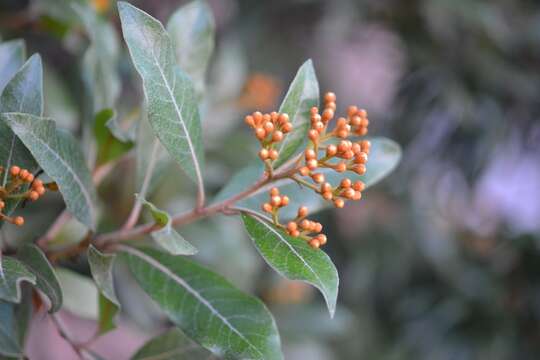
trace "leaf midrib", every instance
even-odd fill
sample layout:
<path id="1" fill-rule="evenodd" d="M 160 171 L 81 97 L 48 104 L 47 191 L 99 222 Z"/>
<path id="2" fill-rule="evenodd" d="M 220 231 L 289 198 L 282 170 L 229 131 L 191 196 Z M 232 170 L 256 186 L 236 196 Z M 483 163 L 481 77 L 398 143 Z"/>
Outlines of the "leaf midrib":
<path id="1" fill-rule="evenodd" d="M 206 307 L 232 331 L 236 334 L 248 345 L 252 348 L 260 355 L 264 357 L 264 354 L 253 344 L 220 313 L 197 291 L 191 287 L 188 283 L 158 261 L 143 252 L 130 247 L 123 246 L 122 250 L 138 257 L 149 264 L 154 267 L 159 271 L 168 276 L 201 302 Z"/>

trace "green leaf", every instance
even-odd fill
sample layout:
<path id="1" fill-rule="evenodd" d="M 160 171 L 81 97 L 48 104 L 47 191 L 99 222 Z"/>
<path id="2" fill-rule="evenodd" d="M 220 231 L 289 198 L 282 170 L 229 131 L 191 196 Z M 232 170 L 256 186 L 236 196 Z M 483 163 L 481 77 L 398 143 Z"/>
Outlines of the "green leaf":
<path id="1" fill-rule="evenodd" d="M 261 301 L 239 291 L 222 277 L 183 257 L 169 255 L 153 249 L 138 249 L 123 247 L 123 254 L 136 280 L 175 324 L 183 330 L 185 334 L 215 354 L 226 359 L 263 359 L 267 360 L 282 359 L 279 336 L 272 316 Z"/>
<path id="2" fill-rule="evenodd" d="M 168 213 L 159 209 L 153 204 L 144 199 L 137 198 L 140 201 L 149 209 L 156 224 L 160 226 L 160 229 L 152 232 L 151 235 L 154 240 L 165 250 L 174 255 L 193 255 L 197 253 L 197 249 L 183 238 L 172 226 L 172 219 Z"/>
<path id="3" fill-rule="evenodd" d="M 15 112 L 26 113 L 41 116 L 43 112 L 43 86 L 42 65 L 40 56 L 36 54 L 31 57 L 12 78 L 10 82 L 6 85 L 0 97 L 0 113 Z M 14 165 L 27 169 L 32 172 L 36 171 L 38 167 L 33 157 L 23 144 L 6 124 L 0 118 L 0 165 L 7 169 Z M 20 200 L 8 200 L 5 212 L 9 214 L 15 209 Z M 5 186 L 8 179 L 8 173 L 6 170 L 0 183 Z"/>
<path id="4" fill-rule="evenodd" d="M 0 44 L 0 93 L 13 76 L 22 65 L 26 56 L 26 52 L 25 45 L 23 40 L 11 40 L 13 41 L 4 42 Z"/>
<path id="5" fill-rule="evenodd" d="M 17 320 L 15 314 L 15 305 L 1 300 L 0 301 L 0 355 L 18 357 L 22 355 L 21 345 L 17 336 Z"/>
<path id="6" fill-rule="evenodd" d="M 311 123 L 310 116 L 310 109 L 319 104 L 319 87 L 312 61 L 308 60 L 299 69 L 280 107 L 279 112 L 288 114 L 293 127 L 293 131 L 287 135 L 277 148 L 279 152 L 279 157 L 273 165 L 276 168 L 283 164 L 299 151 L 307 142 L 307 133 Z"/>
<path id="7" fill-rule="evenodd" d="M 109 300 L 117 306 L 120 307 L 120 303 L 116 295 L 113 276 L 113 269 L 116 257 L 114 254 L 103 254 L 92 245 L 90 245 L 87 254 L 89 264 L 92 276 L 102 294 Z"/>
<path id="8" fill-rule="evenodd" d="M 119 157 L 133 148 L 134 144 L 131 142 L 123 142 L 114 135 L 107 125 L 114 116 L 114 110 L 108 108 L 102 110 L 95 115 L 94 130 L 94 134 L 96 138 L 97 146 L 97 155 L 96 164 L 101 165 L 118 158 Z"/>
<path id="9" fill-rule="evenodd" d="M 100 292 L 99 299 L 99 306 L 98 329 L 98 334 L 102 335 L 116 328 L 114 321 L 115 316 L 118 312 L 119 308 L 116 304 L 111 301 Z"/>
<path id="10" fill-rule="evenodd" d="M 173 329 L 148 341 L 145 345 L 138 350 L 131 360 L 154 360 L 158 359 L 177 360 L 204 359 L 209 358 L 210 354 L 209 352 L 192 341 L 188 338 L 178 329 Z"/>
<path id="11" fill-rule="evenodd" d="M 74 314 L 83 318 L 95 320 L 99 318 L 99 306 L 98 304 L 99 292 L 94 281 L 87 277 L 65 268 L 57 268 L 57 274 L 63 293 L 63 304 L 62 308 Z"/>
<path id="12" fill-rule="evenodd" d="M 148 114 L 149 121 L 155 133 L 169 153 L 180 165 L 191 179 L 196 182 L 201 190 L 203 185 L 201 168 L 203 167 L 203 153 L 202 132 L 197 102 L 192 84 L 188 76 L 179 69 L 175 63 L 174 52 L 171 39 L 160 22 L 146 13 L 125 2 L 118 2 L 118 6 L 122 25 L 123 34 L 129 49 L 132 60 L 143 81 L 143 86 L 147 102 Z"/>
<path id="13" fill-rule="evenodd" d="M 21 301 L 21 283 L 24 281 L 28 282 L 34 285 L 36 284 L 36 276 L 27 269 L 25 265 L 16 259 L 10 257 L 2 256 L 0 263 L 0 300 L 18 303 Z"/>
<path id="14" fill-rule="evenodd" d="M 339 280 L 337 270 L 329 257 L 321 250 L 311 248 L 306 241 L 292 237 L 268 223 L 258 218 L 246 215 L 242 215 L 246 229 L 260 253 L 269 265 L 275 270 L 283 276 L 291 280 L 302 280 L 318 288 L 324 296 L 331 318 L 335 314 Z"/>
<path id="15" fill-rule="evenodd" d="M 73 9 L 78 15 L 82 22 L 86 31 L 90 38 L 91 42 L 83 57 L 83 75 L 86 85 L 89 89 L 93 100 L 93 107 L 95 112 L 99 111 L 106 108 L 113 108 L 120 93 L 121 88 L 120 83 L 120 79 L 116 68 L 118 63 L 120 53 L 119 48 L 119 43 L 116 31 L 106 19 L 99 16 L 89 4 L 75 3 L 71 5 Z"/>
<path id="16" fill-rule="evenodd" d="M 4 120 L 30 151 L 45 173 L 57 183 L 62 194 L 68 210 L 76 218 L 91 229 L 95 230 L 96 216 L 94 206 L 96 195 L 91 176 L 82 152 L 76 140 L 68 133 L 56 130 L 56 126 L 53 120 L 20 113 L 7 113 L 2 115 Z"/>
<path id="17" fill-rule="evenodd" d="M 51 307 L 50 312 L 55 312 L 59 310 L 62 304 L 62 291 L 54 270 L 43 252 L 36 246 L 32 244 L 26 244 L 19 249 L 17 253 L 17 258 L 26 265 L 26 267 L 36 276 L 36 287 L 42 291 L 51 300 Z"/>
<path id="18" fill-rule="evenodd" d="M 171 17 L 167 24 L 167 29 L 173 42 L 174 46 L 177 64 L 188 74 L 193 81 L 197 93 L 200 94 L 204 91 L 205 76 L 209 61 L 214 48 L 215 26 L 215 22 L 211 9 L 205 1 L 197 0 L 179 8 Z"/>
<path id="19" fill-rule="evenodd" d="M 348 177 L 353 181 L 360 180 L 364 182 L 367 188 L 371 187 L 387 176 L 397 165 L 401 158 L 401 150 L 398 144 L 391 140 L 384 138 L 374 138 L 370 140 L 372 145 L 365 175 L 360 176 L 352 172 L 340 173 L 327 169 L 321 171 L 329 182 L 336 186 L 343 177 Z M 310 189 L 298 185 L 291 180 L 287 179 L 279 182 L 277 186 L 282 194 L 289 196 L 291 201 L 288 206 L 281 209 L 279 214 L 282 218 L 287 219 L 295 217 L 299 205 L 307 206 L 312 214 L 325 208 L 331 207 L 332 203 L 324 200 Z M 237 173 L 218 195 L 214 201 L 220 201 L 250 186 L 262 176 L 263 170 L 262 163 L 258 162 L 243 169 Z M 262 204 L 267 201 L 269 187 L 264 189 L 237 203 L 236 207 L 249 209 L 255 211 L 259 211 Z"/>

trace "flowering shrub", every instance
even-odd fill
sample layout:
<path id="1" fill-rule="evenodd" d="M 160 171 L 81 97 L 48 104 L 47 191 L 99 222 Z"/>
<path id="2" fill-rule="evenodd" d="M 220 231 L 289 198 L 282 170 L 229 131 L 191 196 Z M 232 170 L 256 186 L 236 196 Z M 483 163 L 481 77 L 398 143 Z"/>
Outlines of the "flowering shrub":
<path id="1" fill-rule="evenodd" d="M 205 72 L 213 47 L 213 22 L 211 13 L 203 2 L 194 2 L 179 9 L 172 17 L 166 28 L 152 16 L 125 2 L 118 2 L 118 8 L 122 31 L 133 65 L 141 80 L 144 94 L 138 126 L 139 138 L 134 140 L 122 124 L 119 108 L 120 85 L 115 63 L 119 57 L 114 28 L 90 8 L 75 5 L 72 10 L 80 17 L 91 42 L 82 59 L 86 84 L 90 94 L 91 121 L 81 123 L 81 132 L 68 132 L 44 114 L 43 65 L 37 53 L 24 62 L 24 45 L 20 40 L 0 44 L 3 89 L 0 98 L 0 225 L 26 227 L 24 216 L 12 214 L 55 192 L 62 196 L 66 208 L 42 234 L 35 234 L 25 245 L 5 242 L 1 259 L 0 286 L 1 311 L 0 354 L 17 357 L 24 353 L 24 336 L 17 333 L 16 323 L 22 324 L 20 308 L 30 308 L 30 313 L 47 309 L 61 334 L 82 358 L 93 357 L 87 345 L 114 327 L 114 316 L 123 305 L 113 276 L 116 266 L 126 265 L 137 283 L 178 329 L 153 340 L 135 356 L 162 356 L 161 348 L 172 341 L 196 358 L 203 358 L 207 352 L 228 359 L 281 359 L 280 337 L 273 316 L 259 299 L 238 289 L 220 275 L 188 258 L 199 251 L 181 235 L 182 226 L 218 214 L 241 217 L 254 246 L 269 265 L 284 277 L 309 283 L 321 291 L 331 316 L 335 313 L 338 291 L 338 273 L 331 260 L 320 248 L 328 242 L 322 224 L 306 217 L 328 205 L 343 209 L 348 201 L 360 201 L 364 190 L 386 176 L 397 164 L 400 154 L 397 144 L 382 138 L 366 138 L 369 122 L 365 110 L 350 105 L 344 117 L 337 117 L 336 95 L 330 92 L 325 94 L 319 111 L 319 88 L 312 61 L 303 64 L 292 82 L 279 110 L 264 114 L 258 111 L 244 117 L 261 147 L 252 151 L 261 159 L 242 170 L 209 202 L 207 192 L 208 172 L 203 143 L 205 124 L 201 122 L 199 109 L 205 98 Z M 62 308 L 64 295 L 56 273 L 69 262 L 77 259 L 87 263 L 93 280 L 100 292 L 99 328 L 90 341 L 81 344 L 73 340 L 55 315 Z M 173 160 L 198 189 L 193 209 L 171 215 L 149 201 L 156 182 Z M 104 214 L 114 212 L 114 202 L 98 189 L 106 178 L 134 156 L 141 175 L 133 205 L 123 224 L 115 229 Z M 85 228 L 81 236 L 59 245 L 57 240 L 63 229 L 74 221 Z M 145 207 L 152 219 L 144 223 L 141 214 Z"/>

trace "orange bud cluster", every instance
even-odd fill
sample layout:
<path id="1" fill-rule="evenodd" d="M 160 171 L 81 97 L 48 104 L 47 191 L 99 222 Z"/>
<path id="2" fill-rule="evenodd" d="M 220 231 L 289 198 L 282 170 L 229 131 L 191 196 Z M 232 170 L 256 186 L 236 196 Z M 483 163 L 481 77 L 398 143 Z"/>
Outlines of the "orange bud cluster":
<path id="1" fill-rule="evenodd" d="M 277 159 L 279 155 L 278 151 L 275 149 L 275 145 L 283 140 L 284 136 L 292 131 L 293 127 L 287 114 L 274 112 L 265 114 L 257 111 L 252 114 L 245 117 L 245 121 L 253 130 L 255 135 L 260 142 L 262 147 L 258 154 L 262 161 L 273 161 Z"/>
<path id="2" fill-rule="evenodd" d="M 321 233 L 323 227 L 321 223 L 313 221 L 306 219 L 308 213 L 308 209 L 304 206 L 303 206 L 298 209 L 297 217 L 293 220 L 287 223 L 286 230 L 289 235 L 293 237 L 299 237 L 307 241 L 309 245 L 313 248 L 318 248 L 321 246 L 326 244 L 327 240 L 326 235 Z"/>
<path id="3" fill-rule="evenodd" d="M 5 201 L 9 199 L 27 199 L 33 201 L 35 201 L 45 194 L 46 190 L 42 181 L 35 178 L 33 174 L 27 169 L 22 169 L 18 166 L 12 166 L 9 170 L 10 180 L 6 185 L 0 188 L 0 220 L 4 220 L 21 227 L 24 223 L 24 218 L 20 216 L 14 217 L 12 218 L 3 213 L 6 206 Z M 0 175 L 3 173 L 4 169 L 0 167 Z M 28 187 L 23 187 L 28 184 Z"/>
<path id="4" fill-rule="evenodd" d="M 274 214 L 278 211 L 279 208 L 289 205 L 289 197 L 285 195 L 280 195 L 279 189 L 277 187 L 273 187 L 270 192 L 269 202 L 264 203 L 262 206 L 263 211 Z"/>

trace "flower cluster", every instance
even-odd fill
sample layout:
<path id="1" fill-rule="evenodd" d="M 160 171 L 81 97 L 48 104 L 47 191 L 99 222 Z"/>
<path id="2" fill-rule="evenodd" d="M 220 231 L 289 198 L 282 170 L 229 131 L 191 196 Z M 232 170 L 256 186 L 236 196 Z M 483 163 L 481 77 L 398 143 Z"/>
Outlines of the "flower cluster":
<path id="1" fill-rule="evenodd" d="M 43 182 L 40 180 L 35 178 L 33 174 L 26 169 L 22 169 L 17 166 L 12 166 L 9 170 L 9 174 L 3 174 L 5 170 L 0 167 L 0 175 L 8 176 L 9 180 L 4 186 L 0 186 L 0 221 L 4 220 L 21 227 L 24 223 L 24 218 L 20 216 L 10 217 L 3 213 L 6 206 L 5 201 L 11 199 L 27 199 L 33 201 L 38 200 L 46 191 Z"/>
<path id="2" fill-rule="evenodd" d="M 279 155 L 276 145 L 283 140 L 284 136 L 292 131 L 293 127 L 287 114 L 274 112 L 265 114 L 257 111 L 252 114 L 245 117 L 245 122 L 254 130 L 254 134 L 261 144 L 261 149 L 259 152 L 260 159 L 264 161 L 268 171 L 272 169 L 271 163 L 277 159 Z"/>
<path id="3" fill-rule="evenodd" d="M 329 172 L 343 173 L 350 171 L 364 176 L 371 145 L 368 140 L 350 140 L 349 137 L 361 137 L 367 135 L 369 122 L 366 110 L 353 106 L 348 107 L 346 117 L 340 117 L 335 120 L 335 124 L 331 126 L 335 117 L 336 105 L 336 95 L 329 91 L 324 97 L 322 112 L 315 106 L 310 111 L 311 126 L 307 134 L 309 142 L 301 157 L 297 160 L 293 168 L 285 174 L 300 185 L 311 189 L 325 200 L 332 202 L 335 207 L 343 208 L 347 200 L 360 200 L 366 184 L 359 180 L 354 181 L 344 175 L 337 184 L 332 184 L 325 179 Z M 258 111 L 246 117 L 246 123 L 252 127 L 262 146 L 259 156 L 265 163 L 270 175 L 272 174 L 272 163 L 279 155 L 273 145 L 282 140 L 286 134 L 293 130 L 287 114 L 272 113 L 263 115 Z M 277 187 L 270 190 L 270 201 L 262 205 L 263 210 L 271 214 L 273 223 L 287 232 L 290 236 L 303 238 L 315 249 L 327 242 L 326 236 L 321 233 L 322 224 L 305 219 L 308 209 L 302 205 L 299 209 L 297 217 L 285 226 L 279 223 L 278 214 L 280 207 L 289 205 L 289 197 L 280 195 Z"/>

